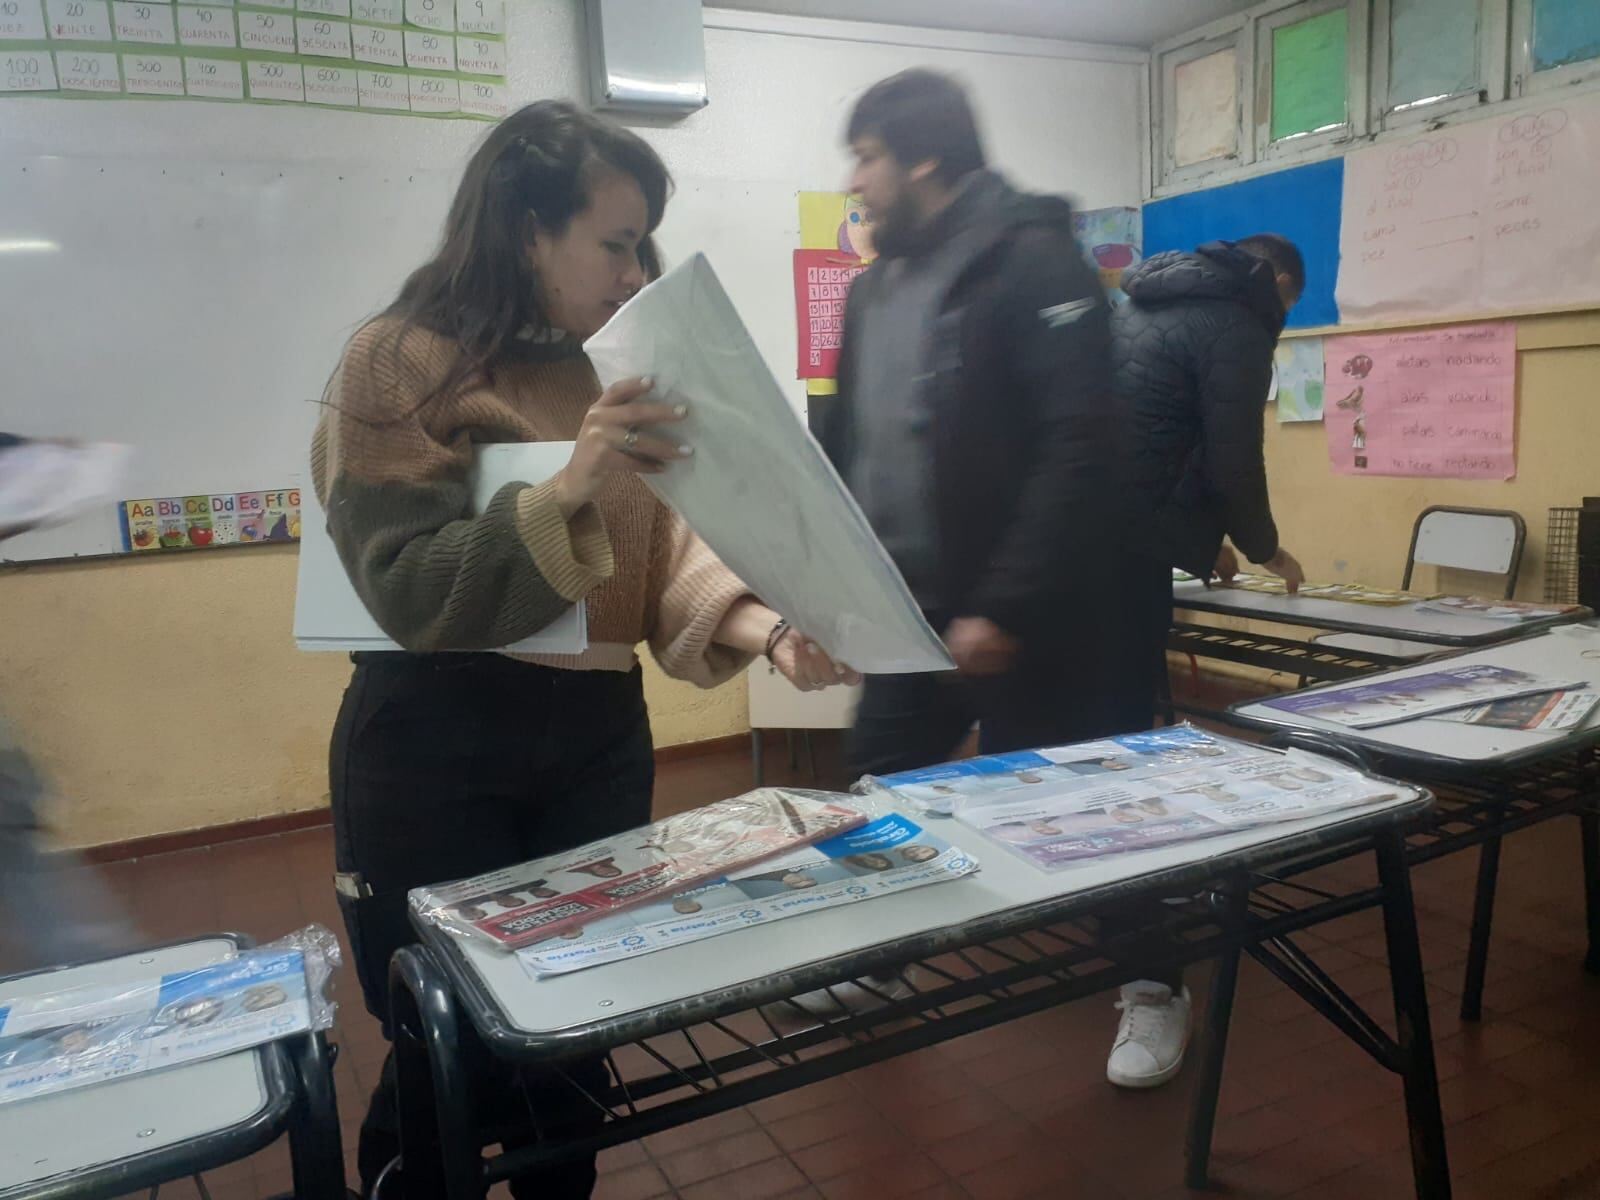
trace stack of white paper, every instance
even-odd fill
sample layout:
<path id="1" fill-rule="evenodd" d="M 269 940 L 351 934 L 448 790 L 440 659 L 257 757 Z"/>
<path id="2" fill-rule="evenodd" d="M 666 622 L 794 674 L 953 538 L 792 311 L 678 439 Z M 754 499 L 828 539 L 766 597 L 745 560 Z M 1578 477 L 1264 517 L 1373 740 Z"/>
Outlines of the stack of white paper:
<path id="1" fill-rule="evenodd" d="M 667 433 L 694 446 L 694 455 L 647 482 L 755 593 L 839 661 L 870 674 L 945 671 L 954 665 L 943 644 L 926 622 L 903 579 L 823 452 L 792 409 L 703 254 L 694 256 L 642 291 L 584 346 L 604 386 L 634 375 L 654 378 L 656 401 L 689 405 L 689 417 Z"/>
<path id="2" fill-rule="evenodd" d="M 385 635 L 356 592 L 327 533 L 325 517 L 310 486 L 302 487 L 302 534 L 294 628 L 297 645 L 304 650 L 347 651 L 393 651 L 403 649 Z M 572 442 L 489 445 L 478 446 L 472 482 L 474 507 L 480 512 L 503 485 L 509 482 L 540 482 L 553 476 L 571 458 Z M 520 653 L 579 654 L 588 648 L 586 608 L 582 601 L 539 633 L 502 649 Z"/>

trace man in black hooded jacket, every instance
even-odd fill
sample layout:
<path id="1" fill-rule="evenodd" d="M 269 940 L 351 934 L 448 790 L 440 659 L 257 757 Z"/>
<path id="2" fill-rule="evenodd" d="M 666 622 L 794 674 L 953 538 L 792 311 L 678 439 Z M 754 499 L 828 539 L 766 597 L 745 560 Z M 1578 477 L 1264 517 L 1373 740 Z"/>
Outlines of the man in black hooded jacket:
<path id="1" fill-rule="evenodd" d="M 1235 243 L 1211 242 L 1194 251 L 1157 254 L 1123 277 L 1129 300 L 1114 316 L 1112 328 L 1119 439 L 1129 501 L 1127 615 L 1138 628 L 1131 635 L 1150 686 L 1141 688 L 1140 703 L 1152 705 L 1171 618 L 1171 567 L 1178 567 L 1202 579 L 1237 575 L 1238 559 L 1224 538 L 1250 561 L 1285 579 L 1291 592 L 1303 581 L 1300 565 L 1280 543 L 1269 500 L 1263 447 L 1263 417 L 1272 381 L 1274 351 L 1288 313 L 1304 288 L 1305 268 L 1297 247 L 1279 235 L 1257 234 Z"/>
<path id="2" fill-rule="evenodd" d="M 1122 555 L 1123 645 L 1130 647 L 1123 723 L 1143 727 L 1150 723 L 1172 615 L 1171 567 L 1179 567 L 1202 579 L 1234 577 L 1239 565 L 1225 538 L 1249 559 L 1284 578 L 1291 592 L 1303 581 L 1300 566 L 1280 544 L 1268 497 L 1262 429 L 1277 340 L 1305 281 L 1303 260 L 1291 241 L 1264 233 L 1233 243 L 1210 243 L 1193 252 L 1156 255 L 1122 278 L 1129 299 L 1112 319 L 1120 456 L 1130 508 Z M 1106 1069 L 1109 1081 L 1127 1089 L 1157 1087 L 1174 1077 L 1182 1065 L 1190 1022 L 1190 997 L 1179 969 L 1124 984 L 1119 1005 L 1123 1015 Z M 1103 922 L 1110 931 L 1142 919 L 1136 909 Z M 1156 919 L 1146 905 L 1143 922 Z"/>
<path id="3" fill-rule="evenodd" d="M 851 186 L 866 202 L 879 259 L 852 287 L 846 309 L 837 396 L 812 409 L 818 437 L 959 666 L 959 675 L 872 676 L 866 684 L 851 744 L 854 768 L 883 775 L 946 760 L 977 722 L 986 753 L 1120 733 L 1104 695 L 1115 666 L 1106 631 L 1114 603 L 1101 575 L 1118 527 L 1107 300 L 1073 239 L 1071 207 L 1062 199 L 1020 193 L 987 168 L 972 112 L 960 85 L 932 71 L 912 70 L 883 81 L 862 95 L 847 134 L 857 164 Z"/>

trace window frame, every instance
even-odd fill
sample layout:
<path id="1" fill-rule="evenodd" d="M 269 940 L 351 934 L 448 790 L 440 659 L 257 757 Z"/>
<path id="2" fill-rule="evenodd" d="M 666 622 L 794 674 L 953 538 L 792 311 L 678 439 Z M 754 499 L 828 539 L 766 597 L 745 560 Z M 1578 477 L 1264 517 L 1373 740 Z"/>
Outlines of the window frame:
<path id="1" fill-rule="evenodd" d="M 1252 82 L 1253 65 L 1248 38 L 1249 22 L 1246 16 L 1235 16 L 1210 24 L 1152 49 L 1151 80 L 1157 95 L 1151 111 L 1159 114 L 1159 124 L 1153 128 L 1151 153 L 1157 166 L 1154 182 L 1156 189 L 1194 183 L 1211 175 L 1249 164 L 1253 159 L 1245 115 Z M 1233 154 L 1179 166 L 1176 159 L 1176 136 L 1177 130 L 1175 73 L 1179 66 L 1232 49 L 1236 62 L 1235 147 Z"/>
<path id="2" fill-rule="evenodd" d="M 1541 71 L 1534 70 L 1533 43 L 1533 0 L 1510 0 L 1510 44 L 1511 94 L 1518 97 L 1538 95 L 1568 86 L 1600 82 L 1600 56 L 1570 64 Z"/>
<path id="3" fill-rule="evenodd" d="M 1370 123 L 1374 131 L 1418 129 L 1439 118 L 1503 101 L 1507 98 L 1508 39 L 1509 15 L 1506 0 L 1479 0 L 1478 75 L 1476 86 L 1440 98 L 1411 101 L 1399 106 L 1389 103 L 1391 27 L 1394 0 L 1372 0 L 1370 59 L 1371 104 Z"/>
<path id="4" fill-rule="evenodd" d="M 1310 156 L 1368 134 L 1370 0 L 1269 0 L 1250 11 L 1253 34 L 1254 101 L 1253 106 L 1254 157 L 1257 162 L 1291 161 Z M 1347 43 L 1345 74 L 1347 93 L 1345 122 L 1319 131 L 1301 133 L 1274 140 L 1271 135 L 1274 58 L 1273 35 L 1277 29 L 1342 9 L 1347 13 Z"/>

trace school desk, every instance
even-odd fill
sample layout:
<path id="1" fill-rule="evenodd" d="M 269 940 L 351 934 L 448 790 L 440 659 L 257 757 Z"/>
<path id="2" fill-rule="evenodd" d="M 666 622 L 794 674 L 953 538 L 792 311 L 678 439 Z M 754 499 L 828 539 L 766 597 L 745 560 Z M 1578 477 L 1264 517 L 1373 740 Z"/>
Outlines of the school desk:
<path id="1" fill-rule="evenodd" d="M 1392 797 L 1361 809 L 1129 855 L 1106 856 L 1069 871 L 1048 874 L 954 820 L 913 816 L 980 860 L 981 870 L 965 878 L 794 917 L 562 976 L 534 980 L 512 955 L 464 941 L 416 918 L 420 944 L 397 951 L 389 976 L 401 1099 L 404 1194 L 409 1197 L 482 1197 L 494 1183 L 520 1171 L 586 1154 L 1108 989 L 1166 965 L 1196 962 L 1245 946 L 1304 960 L 1290 934 L 1353 912 L 1382 908 L 1399 1036 L 1391 1038 L 1372 1018 L 1334 1022 L 1404 1083 L 1418 1195 L 1448 1196 L 1448 1175 L 1413 904 L 1400 836 L 1432 803 L 1425 790 L 1394 782 Z M 470 1117 L 474 1061 L 487 1054 L 554 1077 L 593 1126 L 577 1136 L 550 1131 L 519 1149 L 483 1156 L 507 1132 L 477 1128 Z M 790 998 L 849 980 L 907 969 L 914 994 L 870 1012 L 819 1018 L 805 1014 Z M 1295 887 L 1298 863 L 1336 848 L 1343 854 L 1374 853 L 1379 883 L 1335 893 Z M 1191 1183 L 1206 1178 L 1220 1072 L 1219 1055 L 1191 1116 L 1187 1147 Z M 1140 904 L 1151 925 L 1102 934 L 1095 916 L 1131 899 L 1193 897 L 1180 905 Z M 1322 1012 L 1351 1003 L 1325 973 L 1307 971 L 1287 981 Z M 570 1068 L 600 1055 L 610 1067 L 610 1086 L 583 1088 Z M 1213 986 L 1232 996 L 1236 953 Z"/>
<path id="2" fill-rule="evenodd" d="M 344 1168 L 329 1049 L 321 1034 L 302 1035 L 213 1059 L 0 1106 L 0 1200 L 100 1200 L 156 1187 L 243 1159 L 289 1133 L 295 1200 L 345 1200 Z M 113 985 L 205 966 L 251 944 L 240 935 L 224 934 L 157 947 L 111 959 L 0 979 L 0 1003 L 67 987 Z"/>
<path id="3" fill-rule="evenodd" d="M 1187 612 L 1359 635 L 1369 638 L 1425 643 L 1441 649 L 1476 648 L 1530 636 L 1543 630 L 1590 617 L 1587 608 L 1521 622 L 1465 613 L 1430 612 L 1417 602 L 1383 606 L 1321 597 L 1279 595 L 1205 584 L 1194 580 L 1173 583 L 1174 608 Z M 1302 680 L 1336 681 L 1415 661 L 1415 653 L 1385 653 L 1374 643 L 1355 648 L 1241 630 L 1176 618 L 1167 648 L 1190 655 L 1222 659 L 1295 675 Z"/>
<path id="4" fill-rule="evenodd" d="M 1407 859 L 1414 863 L 1481 846 L 1462 1012 L 1470 1020 L 1480 1015 L 1502 836 L 1564 814 L 1579 816 L 1588 946 L 1584 969 L 1600 974 L 1600 726 L 1600 707 L 1577 728 L 1556 732 L 1509 730 L 1434 718 L 1356 730 L 1322 718 L 1289 714 L 1259 700 L 1231 706 L 1229 716 L 1242 725 L 1299 738 L 1304 744 L 1341 745 L 1357 753 L 1364 764 L 1418 782 L 1434 791 L 1439 802 L 1408 836 Z M 1486 649 L 1450 655 L 1450 665 L 1486 663 L 1522 670 L 1554 681 L 1600 683 L 1600 622 L 1562 626 Z M 1403 678 L 1437 669 L 1440 659 L 1368 676 L 1363 682 Z"/>

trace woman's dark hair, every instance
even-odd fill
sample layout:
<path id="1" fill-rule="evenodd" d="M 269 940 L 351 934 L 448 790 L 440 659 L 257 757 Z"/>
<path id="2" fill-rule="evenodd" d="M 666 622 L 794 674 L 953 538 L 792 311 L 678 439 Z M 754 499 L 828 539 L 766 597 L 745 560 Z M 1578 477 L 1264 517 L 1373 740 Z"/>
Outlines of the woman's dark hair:
<path id="1" fill-rule="evenodd" d="M 659 253 L 659 249 L 652 235 L 646 235 L 638 247 L 637 254 L 647 284 L 660 278 L 664 271 L 664 265 Z"/>
<path id="2" fill-rule="evenodd" d="M 400 319 L 394 349 L 413 325 L 455 340 L 461 351 L 449 374 L 422 403 L 447 394 L 497 361 L 526 329 L 547 333 L 550 324 L 540 302 L 540 285 L 525 248 L 534 229 L 558 236 L 589 206 L 597 178 L 609 170 L 635 179 L 646 198 L 649 234 L 659 225 L 671 186 L 670 175 L 657 153 L 634 133 L 563 101 L 541 101 L 525 106 L 499 123 L 485 138 L 466 167 L 447 216 L 441 244 L 433 257 L 412 273 L 383 315 Z"/>
<path id="3" fill-rule="evenodd" d="M 948 76 L 926 69 L 910 69 L 874 84 L 857 102 L 848 124 L 847 141 L 852 143 L 864 136 L 877 136 L 901 166 L 909 168 L 930 160 L 938 160 L 937 178 L 949 186 L 987 163 L 972 110 L 962 86 Z"/>

